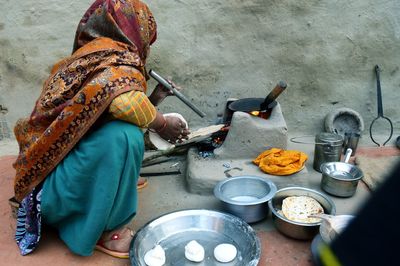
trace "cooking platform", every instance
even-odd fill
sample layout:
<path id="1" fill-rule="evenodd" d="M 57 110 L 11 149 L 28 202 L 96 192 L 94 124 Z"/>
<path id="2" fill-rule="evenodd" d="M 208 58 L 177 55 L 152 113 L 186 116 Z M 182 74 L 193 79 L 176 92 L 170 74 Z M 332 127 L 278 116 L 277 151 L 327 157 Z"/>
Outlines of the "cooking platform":
<path id="1" fill-rule="evenodd" d="M 187 155 L 187 164 L 186 177 L 189 191 L 198 194 L 211 194 L 214 187 L 217 182 L 230 176 L 247 175 L 251 175 L 262 176 L 268 178 L 278 186 L 281 184 L 286 186 L 287 184 L 306 185 L 307 180 L 302 178 L 303 174 L 308 172 L 306 168 L 296 174 L 282 178 L 282 177 L 265 174 L 255 165 L 252 162 L 260 153 L 272 147 L 286 149 L 288 140 L 287 134 L 288 130 L 279 103 L 273 109 L 268 119 L 258 117 L 245 112 L 235 111 L 232 117 L 229 131 L 222 145 L 214 150 L 209 157 L 204 157 L 197 146 L 190 148 Z"/>
<path id="2" fill-rule="evenodd" d="M 245 112 L 234 112 L 231 122 L 229 131 L 222 146 L 214 150 L 215 157 L 219 159 L 238 159 L 255 158 L 262 152 L 271 147 L 286 149 L 287 145 L 287 126 L 285 121 L 279 103 L 272 109 L 270 117 L 266 119 L 255 116 Z"/>
<path id="3" fill-rule="evenodd" d="M 276 176 L 267 174 L 261 171 L 257 166 L 252 163 L 251 159 L 231 159 L 209 158 L 203 158 L 198 154 L 198 150 L 195 148 L 191 148 L 188 153 L 187 160 L 187 166 L 186 179 L 189 192 L 197 194 L 206 195 L 212 194 L 216 183 L 228 177 L 233 176 L 248 175 L 264 177 L 270 179 L 279 188 L 287 186 L 309 186 L 309 180 L 307 177 L 308 170 L 306 168 L 295 174 L 288 176 Z"/>

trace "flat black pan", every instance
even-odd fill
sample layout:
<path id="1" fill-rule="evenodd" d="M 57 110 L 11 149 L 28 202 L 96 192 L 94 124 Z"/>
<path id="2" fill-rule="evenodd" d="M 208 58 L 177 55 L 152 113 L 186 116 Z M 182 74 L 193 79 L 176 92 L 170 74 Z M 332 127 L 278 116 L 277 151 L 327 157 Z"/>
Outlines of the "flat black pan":
<path id="1" fill-rule="evenodd" d="M 229 105 L 229 109 L 232 111 L 240 111 L 244 112 L 259 111 L 264 110 L 271 109 L 276 106 L 277 102 L 275 101 L 274 101 L 267 106 L 267 108 L 263 108 L 261 107 L 264 102 L 265 98 L 242 98 L 244 99 L 240 99 L 233 102 Z"/>
<path id="2" fill-rule="evenodd" d="M 267 96 L 264 100 L 264 98 L 246 98 L 237 100 L 233 102 L 229 105 L 229 109 L 232 111 L 244 111 L 242 112 L 260 111 L 269 110 L 276 106 L 277 103 L 276 103 L 275 99 L 285 90 L 287 86 L 286 82 L 282 81 L 280 81 L 275 87 Z"/>

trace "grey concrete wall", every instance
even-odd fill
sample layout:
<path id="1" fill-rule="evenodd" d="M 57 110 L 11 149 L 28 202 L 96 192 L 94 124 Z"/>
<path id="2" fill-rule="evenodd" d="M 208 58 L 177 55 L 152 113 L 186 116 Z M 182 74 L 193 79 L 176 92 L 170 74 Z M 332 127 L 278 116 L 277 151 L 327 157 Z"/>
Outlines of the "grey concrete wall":
<path id="1" fill-rule="evenodd" d="M 360 113 L 364 120 L 367 132 L 372 119 L 377 116 L 376 81 L 373 69 L 376 63 L 382 67 L 381 77 L 385 115 L 394 121 L 395 135 L 400 133 L 400 112 L 398 107 L 400 96 L 400 0 L 375 1 L 371 0 L 206 0 L 202 1 L 192 0 L 147 0 L 158 22 L 158 41 L 153 45 L 147 68 L 153 68 L 163 75 L 172 77 L 175 82 L 185 88 L 183 92 L 208 115 L 204 121 L 177 99 L 167 99 L 161 110 L 166 112 L 177 111 L 183 113 L 193 128 L 203 126 L 215 120 L 217 112 L 222 112 L 226 98 L 264 97 L 280 79 L 288 82 L 288 89 L 278 98 L 291 135 L 314 134 L 323 131 L 323 120 L 326 114 L 339 107 L 349 107 Z M 5 116 L 11 128 L 18 118 L 29 114 L 51 66 L 60 58 L 68 55 L 71 51 L 75 28 L 81 16 L 92 1 L 86 0 L 55 1 L 51 0 L 27 0 L 17 4 L 10 0 L 0 0 L 2 6 L 0 14 L 0 104 L 9 109 Z M 382 128 L 381 132 L 386 133 L 388 128 Z M 150 89 L 156 84 L 151 80 Z"/>

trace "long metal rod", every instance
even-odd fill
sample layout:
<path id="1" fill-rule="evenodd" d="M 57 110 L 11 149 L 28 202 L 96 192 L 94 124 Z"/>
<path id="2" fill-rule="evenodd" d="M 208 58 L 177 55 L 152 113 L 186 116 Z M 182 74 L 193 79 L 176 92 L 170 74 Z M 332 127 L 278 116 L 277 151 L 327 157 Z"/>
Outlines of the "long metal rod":
<path id="1" fill-rule="evenodd" d="M 382 96 L 380 80 L 380 69 L 378 65 L 376 65 L 375 68 L 376 77 L 377 81 L 377 96 L 378 116 L 381 117 L 383 116 L 383 111 Z"/>
<path id="2" fill-rule="evenodd" d="M 159 82 L 161 84 L 168 89 L 173 92 L 174 95 L 178 97 L 178 98 L 195 112 L 201 117 L 205 117 L 205 113 L 203 112 L 193 104 L 179 91 L 175 88 L 165 79 L 153 70 L 149 70 L 149 75 Z"/>

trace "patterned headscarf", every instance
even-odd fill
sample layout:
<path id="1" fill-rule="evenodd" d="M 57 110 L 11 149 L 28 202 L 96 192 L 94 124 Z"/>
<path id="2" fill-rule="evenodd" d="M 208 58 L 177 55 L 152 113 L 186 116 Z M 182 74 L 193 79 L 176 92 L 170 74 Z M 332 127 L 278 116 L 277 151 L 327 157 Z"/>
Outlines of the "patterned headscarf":
<path id="1" fill-rule="evenodd" d="M 156 22 L 149 8 L 143 3 L 139 1 L 129 0 L 97 0 L 85 13 L 78 26 L 75 38 L 73 52 L 94 39 L 100 37 L 107 37 L 117 41 L 125 43 L 134 47 L 138 50 L 141 59 L 145 62 L 149 51 L 149 47 L 156 39 Z"/>
<path id="2" fill-rule="evenodd" d="M 19 202 L 48 175 L 101 116 L 116 96 L 131 90 L 145 91 L 147 87 L 146 82 L 146 73 L 144 66 L 150 45 L 156 38 L 156 24 L 150 11 L 146 5 L 138 0 L 97 0 L 85 14 L 79 24 L 76 34 L 73 54 L 69 57 L 60 61 L 54 66 L 50 76 L 44 84 L 40 95 L 29 118 L 19 120 L 14 128 L 14 132 L 20 148 L 19 156 L 14 164 L 16 175 L 14 182 L 15 197 Z"/>

